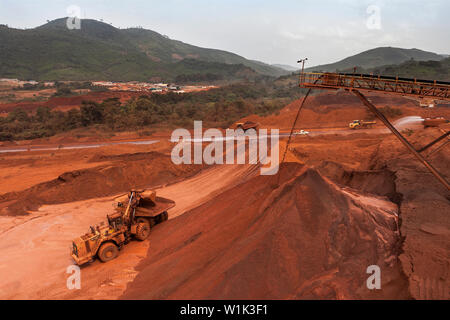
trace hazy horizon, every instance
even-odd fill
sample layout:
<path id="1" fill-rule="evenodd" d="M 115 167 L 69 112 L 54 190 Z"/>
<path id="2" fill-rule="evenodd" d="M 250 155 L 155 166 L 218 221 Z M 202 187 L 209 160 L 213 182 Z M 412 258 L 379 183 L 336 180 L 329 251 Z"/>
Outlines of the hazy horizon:
<path id="1" fill-rule="evenodd" d="M 53 20 L 71 15 L 71 6 L 79 7 L 79 16 L 83 19 L 93 19 L 105 22 L 119 28 L 142 27 L 195 46 L 218 49 L 232 52 L 252 60 L 257 60 L 271 64 L 281 64 L 296 67 L 296 60 L 308 56 L 308 67 L 323 64 L 332 63 L 367 50 L 379 47 L 415 48 L 440 54 L 450 54 L 450 44 L 447 40 L 450 23 L 446 16 L 450 9 L 450 2 L 443 0 L 431 0 L 427 1 L 411 0 L 384 1 L 328 0 L 322 2 L 285 0 L 278 3 L 250 0 L 243 3 L 233 0 L 222 3 L 213 3 L 203 0 L 192 1 L 172 0 L 163 2 L 135 0 L 124 3 L 119 1 L 89 1 L 85 0 L 73 1 L 59 0 L 55 1 L 43 0 L 38 3 L 30 0 L 0 0 L 0 23 L 15 28 L 34 28 L 44 24 L 49 20 Z"/>

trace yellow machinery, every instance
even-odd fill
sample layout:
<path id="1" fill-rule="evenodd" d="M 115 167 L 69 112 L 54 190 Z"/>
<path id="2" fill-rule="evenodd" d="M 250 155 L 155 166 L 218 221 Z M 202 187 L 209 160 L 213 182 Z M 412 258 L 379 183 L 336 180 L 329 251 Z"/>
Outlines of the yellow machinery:
<path id="1" fill-rule="evenodd" d="M 120 249 L 134 238 L 140 241 L 147 239 L 153 226 L 167 220 L 168 216 L 167 210 L 175 206 L 174 201 L 156 196 L 156 191 L 132 191 L 128 194 L 116 199 L 117 207 L 114 213 L 107 215 L 108 224 L 102 223 L 94 227 L 90 226 L 90 231 L 84 235 L 73 240 L 71 251 L 71 256 L 78 265 L 82 265 L 93 260 L 97 257 L 103 262 L 109 261 L 117 257 Z"/>
<path id="2" fill-rule="evenodd" d="M 354 130 L 364 128 L 370 128 L 377 123 L 375 122 L 377 121 L 369 121 L 359 120 L 355 120 L 350 123 L 349 124 L 349 128 Z"/>

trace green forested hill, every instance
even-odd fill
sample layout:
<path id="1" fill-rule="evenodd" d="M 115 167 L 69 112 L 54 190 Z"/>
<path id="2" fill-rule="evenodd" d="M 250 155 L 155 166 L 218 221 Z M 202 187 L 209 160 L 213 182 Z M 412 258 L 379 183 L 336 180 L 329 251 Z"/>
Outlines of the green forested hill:
<path id="1" fill-rule="evenodd" d="M 443 56 L 438 54 L 417 49 L 408 49 L 389 47 L 380 47 L 360 53 L 356 55 L 347 58 L 335 63 L 308 68 L 307 71 L 314 71 L 335 72 L 341 70 L 351 69 L 355 67 L 360 67 L 366 69 L 389 65 L 400 64 L 412 59 L 416 61 L 439 61 L 445 58 Z"/>
<path id="2" fill-rule="evenodd" d="M 376 74 L 380 74 L 392 76 L 396 76 L 410 78 L 424 79 L 429 80 L 433 80 L 450 81 L 450 58 L 447 58 L 440 61 L 417 61 L 411 60 L 403 63 L 399 65 L 390 65 L 371 69 L 370 72 Z"/>
<path id="3" fill-rule="evenodd" d="M 144 81 L 155 78 L 171 81 L 178 76 L 185 76 L 193 78 L 208 75 L 213 78 L 228 79 L 254 77 L 260 75 L 280 76 L 287 73 L 286 71 L 263 63 L 249 60 L 229 52 L 218 50 L 201 48 L 168 38 L 154 31 L 136 28 L 122 29 L 94 20 L 81 20 L 81 30 L 69 30 L 66 26 L 66 18 L 55 20 L 37 28 L 24 30 L 0 26 L 0 77 L 41 80 L 139 80 Z"/>

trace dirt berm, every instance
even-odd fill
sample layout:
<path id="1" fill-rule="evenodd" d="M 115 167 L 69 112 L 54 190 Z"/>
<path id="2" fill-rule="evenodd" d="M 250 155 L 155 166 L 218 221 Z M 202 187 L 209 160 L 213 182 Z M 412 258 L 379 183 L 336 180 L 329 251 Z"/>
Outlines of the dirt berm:
<path id="1" fill-rule="evenodd" d="M 179 179 L 189 177 L 200 171 L 203 167 L 199 165 L 182 165 L 178 166 L 172 163 L 170 156 L 157 152 L 127 154 L 107 156 L 94 156 L 90 161 L 95 162 L 101 162 L 102 165 L 92 168 L 67 172 L 50 181 L 38 184 L 23 191 L 8 193 L 0 196 L 0 215 L 16 215 L 25 214 L 32 210 L 36 210 L 43 204 L 56 204 L 83 200 L 113 195 L 136 188 L 149 188 L 178 181 Z"/>
<path id="2" fill-rule="evenodd" d="M 396 174 L 396 191 L 403 195 L 400 207 L 401 227 L 401 235 L 405 238 L 400 258 L 404 272 L 408 277 L 411 296 L 415 299 L 435 299 L 450 300 L 450 279 L 449 275 L 450 265 L 450 193 L 425 167 L 410 154 L 404 148 L 393 136 L 382 142 L 374 158 L 373 169 L 385 167 Z M 440 149 L 437 145 L 422 153 L 432 164 L 448 181 L 450 177 L 450 154 L 447 147 Z M 443 134 L 438 128 L 429 128 L 422 131 L 415 132 L 408 138 L 418 150 Z"/>
<path id="3" fill-rule="evenodd" d="M 277 176 L 259 176 L 227 191 L 198 207 L 154 230 L 150 239 L 150 247 L 147 256 L 138 267 L 139 274 L 126 290 L 121 299 L 352 299 L 381 298 L 386 299 L 407 298 L 407 280 L 401 272 L 398 259 L 400 240 L 398 225 L 397 206 L 383 197 L 365 196 L 347 188 L 342 189 L 322 176 L 315 170 L 299 164 L 287 163 L 282 166 L 280 184 L 276 189 Z M 381 290 L 368 290 L 366 283 L 368 278 L 367 267 L 377 264 L 381 269 Z"/>

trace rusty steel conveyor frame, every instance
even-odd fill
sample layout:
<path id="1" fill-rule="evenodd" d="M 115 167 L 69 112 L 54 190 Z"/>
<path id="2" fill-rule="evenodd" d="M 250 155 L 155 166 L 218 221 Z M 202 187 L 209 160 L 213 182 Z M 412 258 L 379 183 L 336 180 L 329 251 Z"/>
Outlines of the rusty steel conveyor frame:
<path id="1" fill-rule="evenodd" d="M 446 100 L 450 101 L 450 83 L 444 82 L 378 76 L 331 73 L 300 73 L 300 87 L 309 88 L 308 94 L 305 96 L 294 123 L 293 128 L 295 127 L 300 111 L 312 88 L 336 90 L 343 89 L 354 93 L 370 111 L 374 113 L 384 124 L 417 159 L 422 162 L 427 169 L 450 191 L 450 185 L 443 175 L 435 168 L 432 165 L 421 153 L 450 135 L 449 131 L 418 151 L 390 122 L 360 91 L 377 92 L 382 92 L 392 94 L 398 94 L 404 96 L 411 96 L 417 98 L 432 98 L 438 100 Z M 435 151 L 440 150 L 448 141 L 439 147 Z M 288 144 L 285 148 L 287 152 Z"/>

